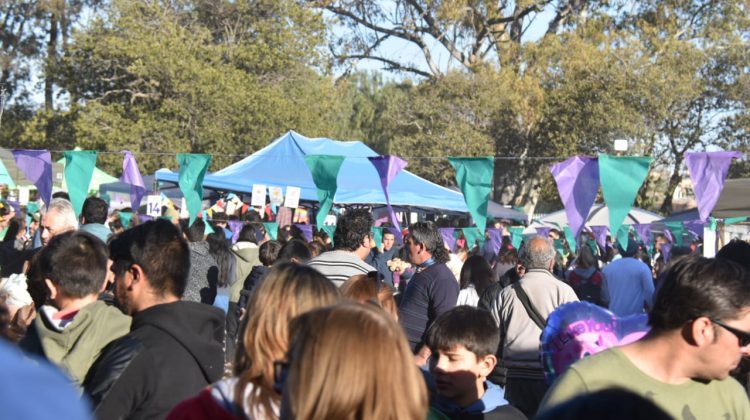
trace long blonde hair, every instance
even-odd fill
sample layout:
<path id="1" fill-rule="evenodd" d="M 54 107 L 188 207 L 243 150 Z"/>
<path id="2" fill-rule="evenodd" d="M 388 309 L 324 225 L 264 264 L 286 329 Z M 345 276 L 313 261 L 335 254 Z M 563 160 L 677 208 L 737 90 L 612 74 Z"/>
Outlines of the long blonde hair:
<path id="1" fill-rule="evenodd" d="M 255 291 L 248 302 L 246 322 L 241 330 L 243 334 L 239 340 L 234 371 L 239 380 L 235 392 L 235 401 L 257 413 L 259 417 L 268 418 L 275 417 L 274 409 L 280 402 L 280 395 L 274 391 L 274 363 L 285 358 L 288 348 L 288 329 L 290 321 L 296 316 L 312 309 L 332 304 L 338 301 L 340 297 L 338 290 L 332 282 L 312 268 L 292 263 L 282 263 L 272 269 Z M 248 400 L 243 401 L 247 384 L 253 384 L 253 391 Z"/>
<path id="2" fill-rule="evenodd" d="M 413 361 L 413 356 L 401 327 L 381 309 L 375 306 L 349 302 L 314 310 L 302 315 L 293 321 L 290 328 L 291 335 L 290 362 L 282 406 L 282 418 L 313 419 L 325 419 L 388 420 L 395 419 L 422 420 L 426 418 L 428 406 L 427 394 L 423 378 Z"/>

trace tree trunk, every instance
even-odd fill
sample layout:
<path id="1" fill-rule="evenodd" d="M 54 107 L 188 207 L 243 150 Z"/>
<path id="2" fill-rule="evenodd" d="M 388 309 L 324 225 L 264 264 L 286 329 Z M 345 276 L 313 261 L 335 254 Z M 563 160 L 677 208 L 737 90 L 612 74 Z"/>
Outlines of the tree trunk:
<path id="1" fill-rule="evenodd" d="M 683 160 L 680 154 L 676 159 L 673 167 L 673 171 L 668 184 L 664 199 L 661 206 L 659 211 L 663 214 L 668 215 L 672 212 L 672 201 L 673 195 L 682 178 L 679 172 Z"/>
<path id="2" fill-rule="evenodd" d="M 50 12 L 50 27 L 48 35 L 47 50 L 47 63 L 45 75 L 45 86 L 44 90 L 45 104 L 45 109 L 49 111 L 54 108 L 53 97 L 53 93 L 54 85 L 53 80 L 54 68 L 56 63 L 57 51 L 57 42 L 59 29 L 58 22 L 58 11 L 53 7 Z"/>

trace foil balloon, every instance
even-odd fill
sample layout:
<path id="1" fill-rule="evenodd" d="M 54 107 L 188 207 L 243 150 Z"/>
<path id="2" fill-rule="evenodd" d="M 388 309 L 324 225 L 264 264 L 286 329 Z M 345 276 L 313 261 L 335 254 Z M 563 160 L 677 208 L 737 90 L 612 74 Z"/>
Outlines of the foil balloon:
<path id="1" fill-rule="evenodd" d="M 590 302 L 581 301 L 566 304 L 559 307 L 550 314 L 541 338 L 541 356 L 547 381 L 550 383 L 572 364 L 582 358 L 616 346 L 628 344 L 638 340 L 648 332 L 647 315 L 641 314 L 619 318 L 611 312 Z"/>

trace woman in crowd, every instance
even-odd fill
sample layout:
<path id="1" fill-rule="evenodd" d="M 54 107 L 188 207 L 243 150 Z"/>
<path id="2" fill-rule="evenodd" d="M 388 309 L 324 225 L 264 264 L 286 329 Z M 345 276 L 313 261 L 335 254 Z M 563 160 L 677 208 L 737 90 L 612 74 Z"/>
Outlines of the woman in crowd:
<path id="1" fill-rule="evenodd" d="M 225 313 L 228 311 L 229 297 L 229 289 L 235 279 L 236 261 L 236 255 L 232 252 L 229 241 L 226 238 L 223 229 L 211 223 L 213 232 L 207 235 L 206 240 L 208 244 L 208 252 L 215 260 L 218 268 L 217 285 L 217 295 L 213 305 L 222 309 Z"/>
<path id="2" fill-rule="evenodd" d="M 274 389 L 274 362 L 284 359 L 288 349 L 288 324 L 294 317 L 312 309 L 336 303 L 340 296 L 335 286 L 326 278 L 311 268 L 292 263 L 286 263 L 275 266 L 251 296 L 241 338 L 237 348 L 237 358 L 234 368 L 234 376 L 223 380 L 204 390 L 197 397 L 181 402 L 167 418 L 178 419 L 230 418 L 269 419 L 278 418 L 281 398 L 278 388 Z"/>
<path id="3" fill-rule="evenodd" d="M 494 282 L 494 273 L 484 257 L 477 255 L 473 255 L 466 260 L 463 265 L 460 274 L 460 291 L 458 297 L 457 305 L 467 305 L 476 307 L 479 301 L 479 298 L 486 288 Z"/>
<path id="4" fill-rule="evenodd" d="M 578 253 L 575 263 L 575 269 L 567 272 L 567 282 L 574 290 L 580 300 L 587 301 L 601 306 L 605 306 L 601 296 L 601 293 L 604 276 L 602 272 L 598 269 L 598 262 L 591 248 L 587 245 L 582 245 Z"/>
<path id="5" fill-rule="evenodd" d="M 394 295 L 394 289 L 384 282 L 377 271 L 372 271 L 365 275 L 356 275 L 349 278 L 341 287 L 341 294 L 346 298 L 361 303 L 374 303 L 381 307 L 396 320 L 398 320 L 398 310 Z"/>
<path id="6" fill-rule="evenodd" d="M 422 420 L 426 418 L 428 401 L 424 379 L 414 364 L 407 340 L 400 326 L 382 310 L 373 305 L 346 303 L 319 309 L 304 314 L 293 321 L 290 328 L 291 346 L 286 363 L 281 363 L 277 377 L 284 385 L 281 419 L 347 419 L 368 420 L 373 419 L 392 420 L 397 419 Z"/>

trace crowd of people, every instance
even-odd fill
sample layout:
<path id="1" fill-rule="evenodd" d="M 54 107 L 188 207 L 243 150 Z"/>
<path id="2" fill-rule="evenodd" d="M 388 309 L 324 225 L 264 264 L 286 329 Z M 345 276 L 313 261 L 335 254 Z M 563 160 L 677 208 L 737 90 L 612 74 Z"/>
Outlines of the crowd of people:
<path id="1" fill-rule="evenodd" d="M 4 279 L 0 287 L 0 364 L 5 374 L 0 393 L 8 418 L 133 419 L 550 419 L 611 418 L 750 419 L 746 368 L 741 361 L 750 351 L 750 244 L 732 241 L 713 260 L 675 246 L 668 261 L 661 252 L 665 237 L 658 237 L 653 255 L 632 237 L 624 248 L 610 241 L 604 248 L 583 236 L 575 254 L 560 246 L 560 232 L 527 237 L 517 250 L 506 237 L 497 251 L 461 240 L 450 250 L 434 222 L 416 222 L 402 232 L 386 230 L 379 245 L 374 242 L 372 212 L 365 208 L 349 208 L 339 217 L 332 238 L 321 231 L 310 240 L 294 225 L 281 227 L 274 240 L 258 220 L 244 220 L 239 233 L 233 233 L 221 215 L 191 223 L 173 216 L 142 222 L 110 211 L 105 200 L 88 197 L 78 218 L 66 196 L 55 197 L 39 216 L 14 213 L 7 205 L 0 205 L 0 213 L 6 232 L 0 259 Z M 540 355 L 541 335 L 550 314 L 562 305 L 581 300 L 607 308 L 617 317 L 647 313 L 650 330 L 641 340 L 582 358 L 549 384 Z"/>

